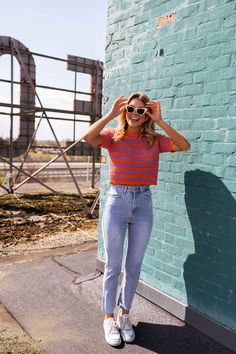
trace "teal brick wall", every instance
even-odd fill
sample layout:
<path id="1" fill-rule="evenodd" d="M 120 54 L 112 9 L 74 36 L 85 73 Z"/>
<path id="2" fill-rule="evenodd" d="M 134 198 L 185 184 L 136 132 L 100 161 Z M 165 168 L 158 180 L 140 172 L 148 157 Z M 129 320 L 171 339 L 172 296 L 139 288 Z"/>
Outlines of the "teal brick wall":
<path id="1" fill-rule="evenodd" d="M 160 100 L 164 119 L 175 128 L 183 133 L 191 142 L 191 150 L 185 153 L 163 154 L 161 158 L 158 187 L 152 187 L 154 202 L 154 225 L 151 238 L 142 267 L 141 278 L 144 282 L 226 326 L 236 331 L 236 134 L 236 1 L 218 0 L 108 0 L 106 60 L 105 58 L 104 114 L 109 110 L 114 99 L 122 94 L 127 96 L 137 90 L 147 93 L 151 98 Z M 108 188 L 108 160 L 101 168 L 101 189 L 100 220 L 102 216 Z M 173 13 L 177 14 L 175 20 L 156 29 L 156 23 L 159 18 Z M 100 221 L 98 254 L 98 258 L 105 259 Z M 110 125 L 115 126 L 117 122 L 113 121 Z M 107 156 L 105 149 L 102 153 Z"/>

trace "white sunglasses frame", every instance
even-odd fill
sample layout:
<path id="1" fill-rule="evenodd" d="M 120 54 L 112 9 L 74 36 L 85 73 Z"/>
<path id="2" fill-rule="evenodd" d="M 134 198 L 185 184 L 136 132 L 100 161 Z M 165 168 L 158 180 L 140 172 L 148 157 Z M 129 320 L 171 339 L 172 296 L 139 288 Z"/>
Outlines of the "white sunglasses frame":
<path id="1" fill-rule="evenodd" d="M 148 108 L 144 107 L 135 108 L 133 105 L 127 105 L 126 109 L 127 113 L 131 114 L 134 113 L 135 113 L 140 116 L 144 116 L 145 114 L 148 110 Z M 144 109 L 144 113 L 142 114 L 140 114 L 136 111 L 139 109 Z M 128 112 L 128 107 L 131 107 L 135 110 L 132 112 Z"/>

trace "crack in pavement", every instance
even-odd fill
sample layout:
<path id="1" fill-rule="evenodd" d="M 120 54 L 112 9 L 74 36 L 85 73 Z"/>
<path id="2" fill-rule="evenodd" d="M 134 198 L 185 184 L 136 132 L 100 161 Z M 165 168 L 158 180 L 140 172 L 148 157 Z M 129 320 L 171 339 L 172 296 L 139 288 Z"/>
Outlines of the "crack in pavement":
<path id="1" fill-rule="evenodd" d="M 53 261 L 60 266 L 77 275 L 79 275 L 79 273 L 72 270 L 68 267 L 61 263 L 57 260 L 56 261 L 55 257 L 51 257 L 52 261 Z"/>
<path id="2" fill-rule="evenodd" d="M 102 271 L 96 270 L 92 273 L 84 275 L 80 274 L 80 273 L 73 270 L 66 266 L 62 263 L 58 261 L 55 257 L 51 257 L 52 261 L 53 261 L 58 265 L 75 274 L 76 274 L 76 276 L 73 280 L 72 282 L 73 284 L 78 285 L 85 282 L 93 280 L 99 277 L 104 273 L 100 272 Z"/>

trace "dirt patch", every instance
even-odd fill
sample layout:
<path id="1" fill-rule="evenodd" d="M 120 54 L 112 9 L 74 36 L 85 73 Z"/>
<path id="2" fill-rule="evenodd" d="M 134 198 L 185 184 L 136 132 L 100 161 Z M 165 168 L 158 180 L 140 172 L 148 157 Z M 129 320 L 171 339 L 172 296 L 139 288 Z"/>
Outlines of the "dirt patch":
<path id="1" fill-rule="evenodd" d="M 31 195 L 27 194 L 17 195 L 6 195 L 0 196 L 0 222 L 1 226 L 0 237 L 0 255 L 5 256 L 23 253 L 32 252 L 39 250 L 77 244 L 86 239 L 97 238 L 98 216 L 98 205 L 95 209 L 91 219 L 88 218 L 82 202 L 79 196 L 74 194 L 63 194 L 59 195 L 49 194 L 37 194 Z M 92 205 L 97 193 L 88 193 L 83 196 L 89 208 Z"/>
<path id="2" fill-rule="evenodd" d="M 44 353 L 39 343 L 35 341 L 22 331 L 21 330 L 6 328 L 1 328 L 0 326 L 0 353 L 3 354 L 40 354 Z"/>

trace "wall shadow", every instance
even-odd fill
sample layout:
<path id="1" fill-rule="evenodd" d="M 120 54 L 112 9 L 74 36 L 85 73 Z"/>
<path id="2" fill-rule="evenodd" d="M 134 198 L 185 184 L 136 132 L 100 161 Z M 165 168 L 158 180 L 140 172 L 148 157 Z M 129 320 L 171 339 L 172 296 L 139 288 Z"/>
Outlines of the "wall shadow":
<path id="1" fill-rule="evenodd" d="M 236 204 L 235 200 L 227 188 L 218 177 L 211 173 L 199 170 L 195 170 L 185 173 L 185 201 L 194 239 L 195 247 L 195 254 L 189 255 L 184 265 L 184 278 L 186 287 L 188 306 L 225 325 L 236 330 L 236 221 Z"/>
<path id="2" fill-rule="evenodd" d="M 198 170 L 185 172 L 185 201 L 194 239 L 195 253 L 188 256 L 184 264 L 184 278 L 186 287 L 188 306 L 186 313 L 186 322 L 192 319 L 192 309 L 210 318 L 235 330 L 236 322 L 236 203 L 231 193 L 218 177 L 211 173 Z M 201 333 L 186 323 L 181 326 L 168 325 L 139 322 L 135 328 L 136 336 L 135 344 L 156 353 L 163 354 L 228 354 L 234 352 Z M 233 342 L 229 345 L 234 347 Z"/>

